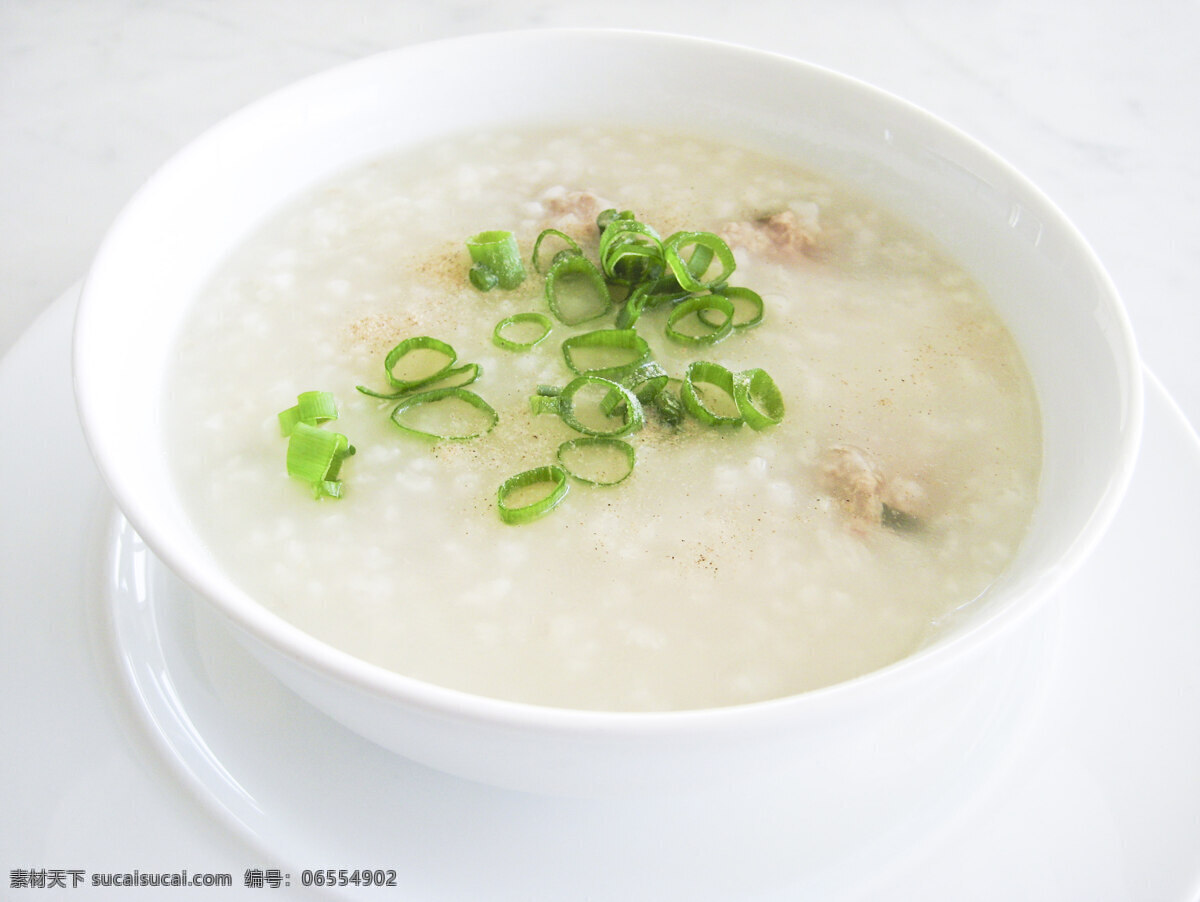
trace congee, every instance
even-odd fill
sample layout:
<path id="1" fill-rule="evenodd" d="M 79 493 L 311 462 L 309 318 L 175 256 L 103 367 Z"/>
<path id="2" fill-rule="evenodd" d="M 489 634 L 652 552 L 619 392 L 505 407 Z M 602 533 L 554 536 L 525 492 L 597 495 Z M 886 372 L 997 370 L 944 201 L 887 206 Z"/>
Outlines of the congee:
<path id="1" fill-rule="evenodd" d="M 1013 557 L 1034 509 L 1041 457 L 1039 407 L 1020 353 L 980 287 L 926 236 L 845 184 L 749 149 L 667 134 L 583 128 L 470 134 L 358 166 L 298 198 L 250 238 L 212 278 L 179 337 L 166 417 L 181 486 L 199 532 L 236 580 L 275 613 L 338 649 L 408 676 L 477 694 L 552 706 L 635 711 L 725 706 L 779 697 L 832 684 L 893 663 L 929 642 L 947 619 L 979 597 Z M 600 264 L 600 228 L 616 212 L 649 228 L 630 232 L 626 271 L 664 272 L 655 241 L 683 231 L 719 235 L 737 265 L 723 290 L 720 253 L 704 268 L 696 240 L 679 256 L 736 309 L 713 304 L 679 317 L 681 291 L 652 293 L 634 322 L 623 284 L 608 287 L 614 305 L 600 317 L 575 323 L 604 302 L 587 263 L 565 267 L 560 302 L 575 312 L 552 315 L 543 275 L 559 251 Z M 329 392 L 339 415 L 308 429 L 345 436 L 352 448 L 326 494 L 288 473 L 289 443 L 277 416 L 309 391 Z M 526 276 L 485 291 L 473 284 L 467 240 L 486 231 L 512 232 Z M 563 414 L 562 389 L 588 370 L 605 369 L 640 402 L 587 378 L 576 396 L 590 432 L 627 430 L 618 441 L 564 443 L 584 437 Z M 440 416 L 409 400 L 428 388 L 457 384 L 485 403 Z M 758 422 L 743 425 L 723 374 L 759 371 L 749 387 Z M 526 522 L 508 523 L 501 511 L 536 505 L 562 482 L 568 491 L 555 508 Z M 406 390 L 388 379 L 384 359 L 401 344 L 391 363 L 398 383 L 447 366 L 451 377 Z M 642 342 L 564 341 L 622 325 Z M 482 432 L 468 441 L 424 437 L 420 433 Z M 626 380 L 631 360 L 642 366 L 646 381 Z"/>

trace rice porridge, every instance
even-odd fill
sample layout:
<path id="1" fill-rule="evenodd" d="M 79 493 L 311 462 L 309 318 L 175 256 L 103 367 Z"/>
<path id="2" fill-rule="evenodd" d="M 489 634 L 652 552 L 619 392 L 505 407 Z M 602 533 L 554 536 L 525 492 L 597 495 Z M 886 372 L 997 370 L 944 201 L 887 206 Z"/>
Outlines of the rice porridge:
<path id="1" fill-rule="evenodd" d="M 213 279 L 180 335 L 166 416 L 178 477 L 199 532 L 236 579 L 269 609 L 335 647 L 406 675 L 473 693 L 532 703 L 588 709 L 663 710 L 731 705 L 788 695 L 861 675 L 907 656 L 936 634 L 940 620 L 979 596 L 1012 559 L 1034 509 L 1041 458 L 1039 411 L 1020 353 L 979 287 L 920 234 L 839 184 L 749 150 L 675 136 L 589 129 L 470 135 L 358 167 L 298 199 L 243 246 Z M 497 514 L 497 489 L 512 474 L 553 462 L 559 445 L 577 434 L 557 416 L 535 413 L 529 401 L 539 386 L 569 382 L 561 345 L 568 336 L 613 326 L 613 317 L 569 327 L 555 320 L 549 337 L 528 352 L 504 350 L 491 341 L 494 324 L 515 313 L 547 311 L 542 278 L 528 263 L 534 239 L 547 226 L 575 237 L 595 261 L 599 210 L 630 210 L 664 236 L 681 229 L 720 233 L 738 260 L 731 282 L 762 295 L 764 322 L 702 349 L 665 339 L 666 310 L 648 310 L 636 324 L 663 370 L 677 379 L 694 360 L 712 360 L 734 371 L 763 368 L 775 379 L 787 409 L 782 423 L 762 430 L 709 427 L 690 417 L 672 427 L 647 414 L 646 427 L 625 439 L 637 450 L 633 473 L 615 487 L 574 483 L 558 509 L 528 524 L 508 525 Z M 435 336 L 482 369 L 472 388 L 500 417 L 491 433 L 469 442 L 431 442 L 403 433 L 389 419 L 390 403 L 361 393 L 355 386 L 386 388 L 382 360 L 398 342 L 416 336 Z M 357 451 L 343 463 L 344 496 L 318 499 L 287 472 L 277 414 L 308 389 L 334 393 L 341 416 L 324 427 L 346 435 Z M 513 231 L 529 274 L 517 289 L 480 292 L 468 282 L 467 238 L 487 228 Z"/>

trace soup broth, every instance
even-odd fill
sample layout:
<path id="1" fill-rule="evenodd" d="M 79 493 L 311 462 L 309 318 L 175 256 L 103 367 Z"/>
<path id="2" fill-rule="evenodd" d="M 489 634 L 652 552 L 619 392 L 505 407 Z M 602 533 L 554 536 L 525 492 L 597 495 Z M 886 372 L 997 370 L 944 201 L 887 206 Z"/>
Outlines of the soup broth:
<path id="1" fill-rule="evenodd" d="M 732 705 L 789 695 L 854 677 L 904 658 L 934 637 L 942 620 L 981 595 L 1014 556 L 1035 504 L 1040 464 L 1039 407 L 1020 353 L 982 290 L 926 237 L 837 182 L 752 150 L 673 135 L 598 129 L 466 135 L 355 168 L 297 200 L 248 241 L 212 279 L 180 337 L 166 416 L 180 484 L 198 529 L 233 576 L 261 603 L 314 636 L 365 660 L 443 686 L 517 701 L 585 709 L 664 710 Z M 569 328 L 556 321 L 549 337 L 530 351 L 504 351 L 492 342 L 492 328 L 505 316 L 548 308 L 528 255 L 541 229 L 560 228 L 596 260 L 596 214 L 609 207 L 631 210 L 665 236 L 681 228 L 721 233 L 738 259 L 731 283 L 752 288 L 764 298 L 764 321 L 706 349 L 677 344 L 664 337 L 665 310 L 650 310 L 636 324 L 663 369 L 678 378 L 695 359 L 770 372 L 787 406 L 782 423 L 764 430 L 713 428 L 690 418 L 672 427 L 647 414 L 647 427 L 627 438 L 638 456 L 631 476 L 613 487 L 577 483 L 554 512 L 526 525 L 506 525 L 497 514 L 497 488 L 512 474 L 555 461 L 558 446 L 579 433 L 529 404 L 538 387 L 570 381 L 560 344 L 570 335 L 613 326 L 612 316 Z M 394 404 L 357 392 L 356 385 L 386 390 L 382 358 L 399 341 L 416 336 L 438 337 L 483 371 L 472 386 L 500 415 L 492 432 L 469 442 L 430 442 L 399 431 L 388 418 Z M 318 499 L 286 470 L 277 413 L 314 388 L 335 394 L 341 416 L 323 427 L 345 434 L 358 452 L 343 463 L 344 497 Z M 519 288 L 481 292 L 468 283 L 465 239 L 484 229 L 512 230 L 529 273 Z"/>

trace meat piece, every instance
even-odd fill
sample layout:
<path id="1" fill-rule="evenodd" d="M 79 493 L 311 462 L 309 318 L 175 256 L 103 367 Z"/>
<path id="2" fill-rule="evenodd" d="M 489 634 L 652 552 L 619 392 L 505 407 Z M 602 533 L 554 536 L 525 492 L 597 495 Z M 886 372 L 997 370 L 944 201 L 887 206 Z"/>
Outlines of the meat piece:
<path id="1" fill-rule="evenodd" d="M 555 186 L 545 191 L 539 199 L 544 211 L 549 226 L 569 233 L 581 226 L 594 226 L 598 214 L 604 210 L 612 208 L 612 204 L 590 191 L 570 191 L 562 186 Z"/>
<path id="2" fill-rule="evenodd" d="M 871 457 L 861 449 L 850 445 L 836 445 L 827 452 L 822 463 L 822 473 L 824 484 L 846 516 L 853 530 L 860 533 L 882 526 L 906 530 L 915 528 L 924 512 L 925 492 L 917 482 L 909 478 L 885 475 Z"/>
<path id="3" fill-rule="evenodd" d="M 820 230 L 817 220 L 817 209 L 815 205 L 807 205 L 801 209 L 806 214 L 802 217 L 792 208 L 754 220 L 727 223 L 719 235 L 732 247 L 740 247 L 753 255 L 781 261 L 793 261 L 804 255 L 814 256 L 818 248 Z"/>

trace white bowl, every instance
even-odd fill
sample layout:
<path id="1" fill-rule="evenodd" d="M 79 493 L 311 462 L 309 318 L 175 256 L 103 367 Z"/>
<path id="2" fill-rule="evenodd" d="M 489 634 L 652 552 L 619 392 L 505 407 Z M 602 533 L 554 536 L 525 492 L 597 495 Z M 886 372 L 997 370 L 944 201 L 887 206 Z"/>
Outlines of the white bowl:
<path id="1" fill-rule="evenodd" d="M 535 30 L 451 40 L 385 53 L 301 82 L 236 114 L 191 144 L 150 180 L 114 223 L 87 278 L 78 314 L 74 351 L 76 396 L 87 440 L 118 505 L 155 553 L 226 618 L 244 642 L 282 681 L 335 719 L 399 754 L 470 779 L 526 790 L 587 794 L 723 783 L 754 772 L 782 769 L 817 795 L 836 787 L 845 804 L 879 795 L 879 786 L 933 786 L 951 763 L 980 743 L 1021 682 L 1022 650 L 1003 640 L 1010 627 L 1048 598 L 1092 549 L 1115 511 L 1134 465 L 1141 421 L 1141 372 L 1127 320 L 1112 284 L 1082 238 L 1040 192 L 990 152 L 923 111 L 851 79 L 785 57 L 713 42 L 644 33 Z M 282 204 L 315 183 L 366 158 L 445 134 L 515 122 L 571 123 L 583 117 L 736 138 L 848 180 L 925 229 L 989 290 L 1025 355 L 1042 403 L 1045 454 L 1038 511 L 1018 558 L 994 588 L 935 643 L 893 666 L 823 690 L 741 707 L 659 714 L 598 713 L 542 708 L 465 695 L 388 672 L 329 647 L 267 611 L 229 579 L 194 531 L 170 476 L 159 412 L 173 338 L 204 282 L 232 248 Z M 643 102 L 650 85 L 657 91 L 655 104 Z"/>

